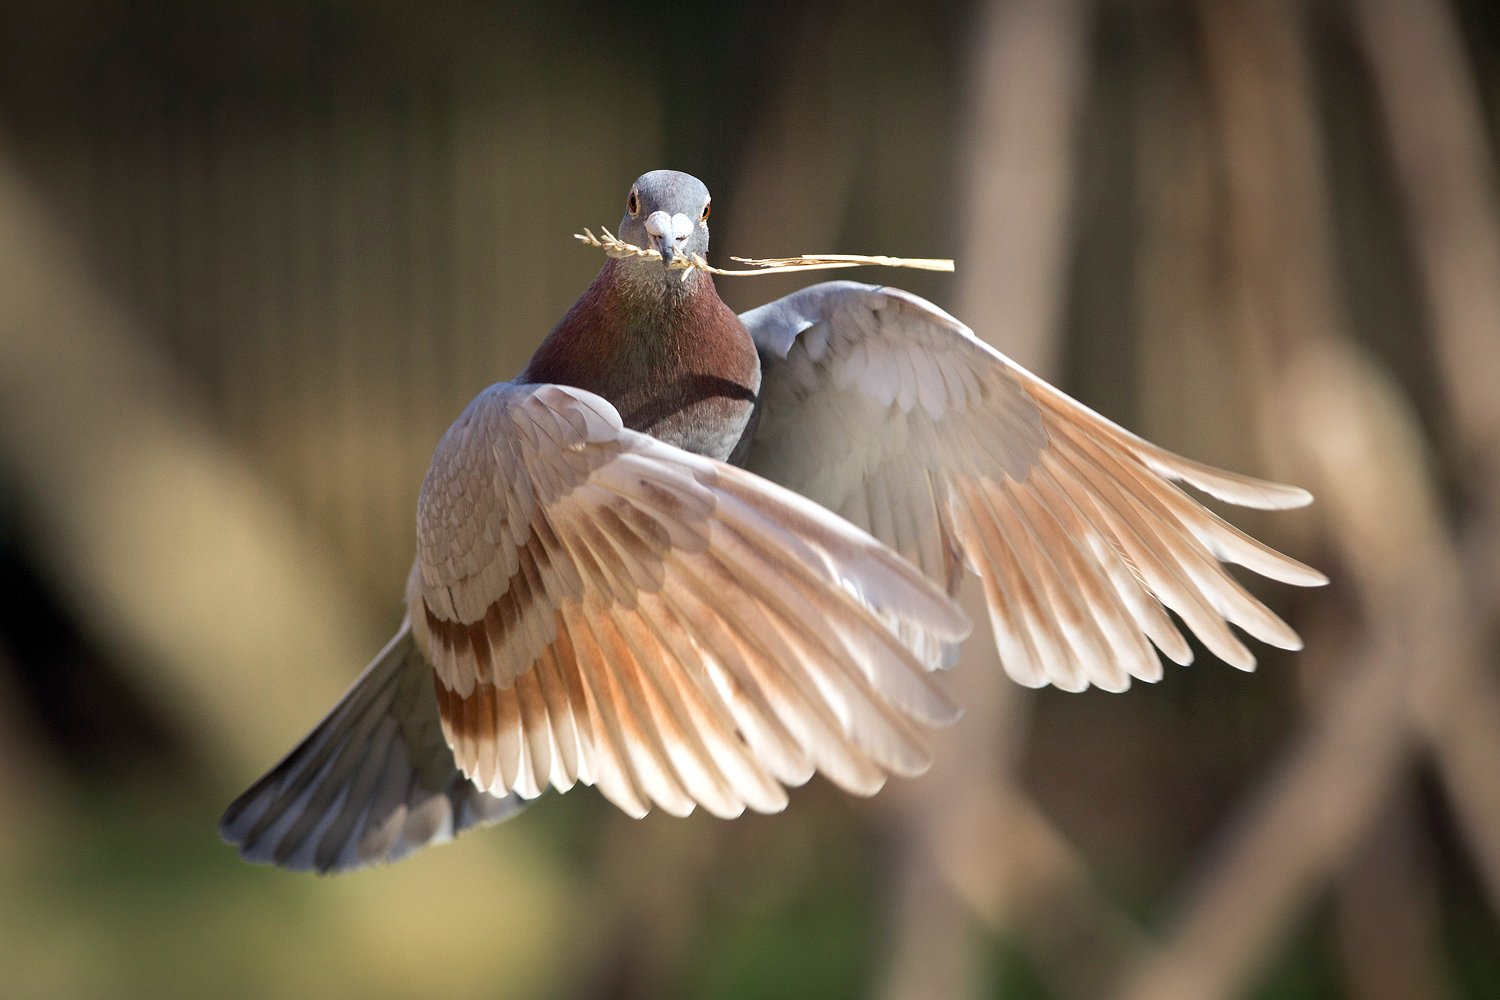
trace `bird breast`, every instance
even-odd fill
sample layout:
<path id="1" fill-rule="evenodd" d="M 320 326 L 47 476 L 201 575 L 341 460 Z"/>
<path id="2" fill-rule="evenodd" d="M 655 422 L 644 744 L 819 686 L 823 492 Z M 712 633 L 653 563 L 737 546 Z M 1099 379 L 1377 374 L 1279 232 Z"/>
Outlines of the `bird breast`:
<path id="1" fill-rule="evenodd" d="M 716 374 L 689 372 L 674 381 L 638 398 L 627 398 L 619 408 L 625 425 L 688 451 L 721 460 L 727 459 L 741 438 L 754 410 L 758 376 L 752 385 Z"/>
<path id="2" fill-rule="evenodd" d="M 754 413 L 761 377 L 759 359 L 748 329 L 717 295 L 710 279 L 698 275 L 685 296 L 643 302 L 615 279 L 613 260 L 548 338 L 519 378 L 524 382 L 554 382 L 598 393 L 616 407 L 625 426 L 691 452 L 721 460 L 729 458 Z"/>

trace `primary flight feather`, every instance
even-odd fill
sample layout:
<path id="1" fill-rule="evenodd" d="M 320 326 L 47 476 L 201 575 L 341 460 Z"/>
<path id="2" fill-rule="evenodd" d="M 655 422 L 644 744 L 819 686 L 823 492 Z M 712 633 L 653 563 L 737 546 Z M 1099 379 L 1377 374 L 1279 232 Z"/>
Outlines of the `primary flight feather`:
<path id="1" fill-rule="evenodd" d="M 816 771 L 852 793 L 872 795 L 890 774 L 917 775 L 930 763 L 923 732 L 958 716 L 931 670 L 946 664 L 970 627 L 952 599 L 966 569 L 981 577 L 1004 669 L 1021 684 L 1117 690 L 1162 674 L 1157 650 L 1184 664 L 1192 655 L 1168 608 L 1221 659 L 1247 670 L 1255 659 L 1228 624 L 1277 647 L 1298 648 L 1297 635 L 1222 569 L 1228 561 L 1290 584 L 1317 585 L 1324 577 L 1233 528 L 1179 489 L 1181 482 L 1242 507 L 1288 508 L 1309 502 L 1306 492 L 1209 468 L 1157 448 L 1080 405 L 987 346 L 950 315 L 909 293 L 850 282 L 821 283 L 736 317 L 718 297 L 711 275 L 668 265 L 707 254 L 709 191 L 690 175 L 660 169 L 639 177 L 629 192 L 619 236 L 658 255 L 609 260 L 515 380 L 484 389 L 440 440 L 418 501 L 416 550 L 401 629 L 324 721 L 276 767 L 228 807 L 220 832 L 250 860 L 329 872 L 395 859 L 471 825 L 501 820 L 547 789 L 591 783 L 628 814 L 775 811 Z"/>

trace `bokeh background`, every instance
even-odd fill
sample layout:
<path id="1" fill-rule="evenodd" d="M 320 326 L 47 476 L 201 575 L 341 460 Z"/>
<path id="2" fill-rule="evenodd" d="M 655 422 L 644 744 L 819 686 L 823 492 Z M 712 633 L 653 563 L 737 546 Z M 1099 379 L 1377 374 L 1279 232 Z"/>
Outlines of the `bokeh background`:
<path id="1" fill-rule="evenodd" d="M 807 997 L 1430 998 L 1500 996 L 1500 189 L 1500 8 L 1491 0 L 983 0 L 964 3 L 550 4 L 6 0 L 0 15 L 0 989 L 4 997 Z M 601 262 L 569 234 L 616 218 L 632 177 L 667 164 L 696 173 L 714 190 L 716 256 L 838 251 L 957 257 L 958 274 L 878 273 L 953 310 L 992 342 L 1113 418 L 1196 458 L 1309 486 L 1313 509 L 1235 520 L 1334 577 L 1324 591 L 1255 588 L 1302 632 L 1309 648 L 1241 675 L 1208 657 L 1124 695 L 1024 692 L 1004 680 L 982 633 L 950 679 L 968 708 L 929 775 L 859 802 L 815 779 L 780 817 L 626 820 L 590 790 L 548 797 L 515 820 L 386 869 L 322 879 L 243 865 L 214 835 L 218 811 L 318 719 L 397 623 L 416 492 L 434 441 L 476 389 L 514 373 Z M 719 283 L 740 309 L 803 283 L 780 277 Z"/>

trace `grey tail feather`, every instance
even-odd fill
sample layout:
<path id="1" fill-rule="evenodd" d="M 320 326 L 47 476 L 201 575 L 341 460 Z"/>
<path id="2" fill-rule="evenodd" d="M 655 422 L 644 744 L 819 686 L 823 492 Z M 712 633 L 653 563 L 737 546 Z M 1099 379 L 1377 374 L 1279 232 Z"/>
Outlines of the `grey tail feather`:
<path id="1" fill-rule="evenodd" d="M 297 870 L 339 872 L 397 860 L 422 847 L 447 841 L 466 828 L 507 819 L 527 803 L 518 796 L 497 797 L 479 790 L 458 769 L 442 734 L 430 670 L 411 638 L 406 623 L 374 659 L 328 715 L 285 758 L 233 802 L 220 820 L 219 834 L 247 860 Z"/>

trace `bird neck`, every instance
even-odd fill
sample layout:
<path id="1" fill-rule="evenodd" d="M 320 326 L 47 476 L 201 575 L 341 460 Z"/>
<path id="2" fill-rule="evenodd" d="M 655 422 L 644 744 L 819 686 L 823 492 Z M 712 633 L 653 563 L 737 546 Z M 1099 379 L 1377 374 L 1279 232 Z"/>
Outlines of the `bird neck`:
<path id="1" fill-rule="evenodd" d="M 710 275 L 692 270 L 684 282 L 680 272 L 664 272 L 658 262 L 611 260 L 548 336 L 519 377 L 520 382 L 564 384 L 598 393 L 617 407 L 629 427 L 657 434 L 662 416 L 713 398 L 752 402 L 760 386 L 759 361 L 747 329 L 719 297 Z"/>

